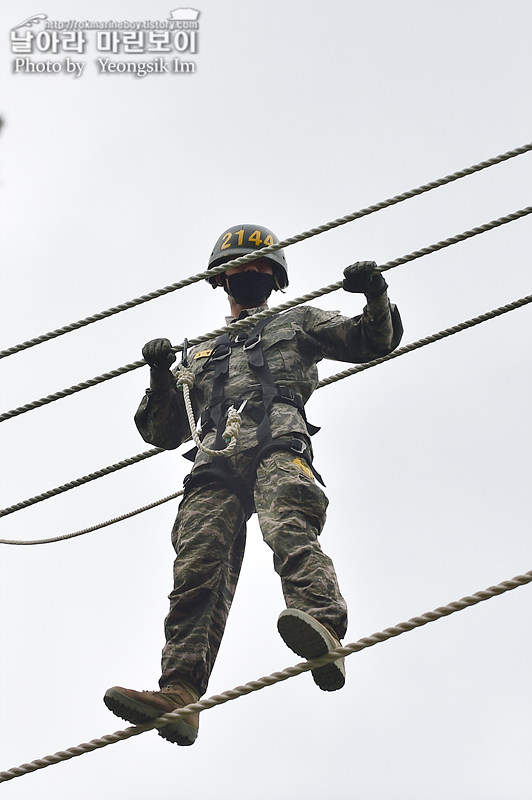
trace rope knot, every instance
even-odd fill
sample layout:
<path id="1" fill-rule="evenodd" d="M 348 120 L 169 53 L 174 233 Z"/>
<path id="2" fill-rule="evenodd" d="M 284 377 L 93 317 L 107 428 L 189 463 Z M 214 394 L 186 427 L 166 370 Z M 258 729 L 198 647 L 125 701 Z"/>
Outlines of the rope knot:
<path id="1" fill-rule="evenodd" d="M 223 435 L 224 440 L 229 444 L 232 440 L 236 440 L 239 434 L 241 425 L 241 417 L 239 411 L 236 410 L 234 406 L 231 406 L 228 411 L 226 426 Z"/>
<path id="2" fill-rule="evenodd" d="M 181 364 L 177 371 L 177 387 L 182 389 L 185 384 L 190 390 L 194 384 L 194 374 L 191 369 L 188 368 Z"/>
<path id="3" fill-rule="evenodd" d="M 185 407 L 188 419 L 191 435 L 193 440 L 200 451 L 210 456 L 215 457 L 220 455 L 227 456 L 231 455 L 235 449 L 241 425 L 240 411 L 244 408 L 245 402 L 237 411 L 232 405 L 228 411 L 226 426 L 223 435 L 223 437 L 228 446 L 219 450 L 212 449 L 207 447 L 202 443 L 197 430 L 190 395 L 190 391 L 194 383 L 194 374 L 191 369 L 186 367 L 182 364 L 178 367 L 176 375 L 177 379 L 176 384 L 183 392 Z"/>

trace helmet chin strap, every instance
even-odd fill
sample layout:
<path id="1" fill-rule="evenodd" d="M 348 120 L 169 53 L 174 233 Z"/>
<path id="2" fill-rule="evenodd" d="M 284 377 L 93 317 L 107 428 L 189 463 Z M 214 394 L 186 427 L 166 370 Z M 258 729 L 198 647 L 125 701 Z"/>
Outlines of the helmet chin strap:
<path id="1" fill-rule="evenodd" d="M 279 280 L 279 276 L 277 271 L 275 271 L 273 276 L 274 278 L 275 288 L 283 293 L 285 293 L 284 289 L 281 286 Z"/>

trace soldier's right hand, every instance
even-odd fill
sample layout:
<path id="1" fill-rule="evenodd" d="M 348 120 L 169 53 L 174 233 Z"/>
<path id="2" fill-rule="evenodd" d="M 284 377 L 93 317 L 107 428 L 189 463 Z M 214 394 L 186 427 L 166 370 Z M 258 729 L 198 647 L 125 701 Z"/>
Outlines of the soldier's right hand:
<path id="1" fill-rule="evenodd" d="M 153 369 L 169 369 L 176 360 L 176 355 L 172 351 L 172 344 L 167 338 L 159 338 L 150 341 L 145 344 L 142 350 L 142 355 L 149 366 Z"/>

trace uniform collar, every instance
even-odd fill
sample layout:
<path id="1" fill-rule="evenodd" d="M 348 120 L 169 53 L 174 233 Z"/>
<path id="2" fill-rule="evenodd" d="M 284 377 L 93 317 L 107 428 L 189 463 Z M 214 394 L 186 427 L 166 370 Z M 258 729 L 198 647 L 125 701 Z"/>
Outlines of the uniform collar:
<path id="1" fill-rule="evenodd" d="M 245 319 L 247 317 L 255 314 L 267 309 L 269 304 L 265 303 L 260 306 L 248 309 L 244 309 L 237 318 L 230 316 L 226 316 L 225 319 L 227 325 L 231 324 L 239 320 Z"/>

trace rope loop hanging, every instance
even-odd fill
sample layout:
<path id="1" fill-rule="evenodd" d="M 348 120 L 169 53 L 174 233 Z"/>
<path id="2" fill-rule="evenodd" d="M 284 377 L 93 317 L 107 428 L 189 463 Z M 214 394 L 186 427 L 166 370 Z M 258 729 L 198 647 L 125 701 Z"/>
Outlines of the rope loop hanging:
<path id="1" fill-rule="evenodd" d="M 223 433 L 223 437 L 227 444 L 226 448 L 218 449 L 212 449 L 207 447 L 202 443 L 195 420 L 190 395 L 190 391 L 194 383 L 194 373 L 182 363 L 177 370 L 177 387 L 183 390 L 184 402 L 192 438 L 199 450 L 203 453 L 212 457 L 222 456 L 228 457 L 234 452 L 241 426 L 241 420 L 240 411 L 231 406 L 228 411 L 226 427 Z"/>

